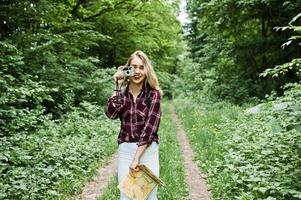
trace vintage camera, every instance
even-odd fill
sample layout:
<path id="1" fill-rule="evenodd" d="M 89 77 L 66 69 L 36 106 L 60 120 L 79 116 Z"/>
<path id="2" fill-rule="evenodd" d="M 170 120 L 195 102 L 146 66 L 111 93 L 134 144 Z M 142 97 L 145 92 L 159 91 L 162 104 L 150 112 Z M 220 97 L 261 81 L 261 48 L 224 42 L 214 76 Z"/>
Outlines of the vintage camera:
<path id="1" fill-rule="evenodd" d="M 122 69 L 124 77 L 127 77 L 134 76 L 134 68 L 131 66 L 126 66 Z"/>

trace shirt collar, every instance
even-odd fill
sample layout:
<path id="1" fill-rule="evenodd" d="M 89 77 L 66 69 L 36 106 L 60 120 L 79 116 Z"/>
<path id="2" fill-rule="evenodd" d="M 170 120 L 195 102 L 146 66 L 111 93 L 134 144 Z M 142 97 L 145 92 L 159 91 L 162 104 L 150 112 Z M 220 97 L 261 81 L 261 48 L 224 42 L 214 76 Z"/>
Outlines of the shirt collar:
<path id="1" fill-rule="evenodd" d="M 140 93 L 141 94 L 140 97 L 144 95 L 145 95 L 147 87 L 144 83 L 142 89 Z M 125 94 L 128 95 L 129 95 L 129 85 L 128 83 L 125 89 Z"/>

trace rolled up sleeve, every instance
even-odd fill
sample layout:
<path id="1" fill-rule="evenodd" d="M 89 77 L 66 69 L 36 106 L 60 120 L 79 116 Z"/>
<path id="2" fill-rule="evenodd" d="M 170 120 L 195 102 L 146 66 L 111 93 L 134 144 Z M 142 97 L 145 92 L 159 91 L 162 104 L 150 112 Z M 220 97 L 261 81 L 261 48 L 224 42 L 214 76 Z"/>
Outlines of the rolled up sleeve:
<path id="1" fill-rule="evenodd" d="M 119 116 L 122 109 L 124 105 L 124 100 L 123 98 L 123 103 L 121 104 L 115 104 L 115 98 L 117 97 L 110 97 L 107 102 L 107 105 L 105 107 L 105 112 L 106 116 L 110 118 L 111 119 L 117 119 Z"/>
<path id="2" fill-rule="evenodd" d="M 161 101 L 160 92 L 157 90 L 155 90 L 154 94 L 152 97 L 151 105 L 149 111 L 147 119 L 144 127 L 141 133 L 138 144 L 136 145 L 141 146 L 146 144 L 150 144 L 152 142 L 152 138 L 153 134 L 158 132 L 160 122 L 161 114 L 161 110 L 160 99 Z"/>

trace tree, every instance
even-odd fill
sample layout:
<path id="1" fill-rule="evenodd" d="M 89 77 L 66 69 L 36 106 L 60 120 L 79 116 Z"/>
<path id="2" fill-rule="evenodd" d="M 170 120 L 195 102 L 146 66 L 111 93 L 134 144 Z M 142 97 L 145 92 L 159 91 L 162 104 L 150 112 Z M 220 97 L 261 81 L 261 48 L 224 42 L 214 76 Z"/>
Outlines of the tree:
<path id="1" fill-rule="evenodd" d="M 260 79 L 259 75 L 265 68 L 286 62 L 296 56 L 300 52 L 300 48 L 292 48 L 289 52 L 279 51 L 279 46 L 287 39 L 287 34 L 279 34 L 273 30 L 274 27 L 285 24 L 300 11 L 301 2 L 282 2 L 271 0 L 267 1 L 259 0 L 254 0 L 250 1 L 242 0 L 237 1 L 231 0 L 216 1 L 212 0 L 202 1 L 192 1 L 188 3 L 190 15 L 195 15 L 195 20 L 190 24 L 189 29 L 194 30 L 190 36 L 192 38 L 200 38 L 202 40 L 191 43 L 191 47 L 195 54 L 194 61 L 201 63 L 202 68 L 206 69 L 214 68 L 216 72 L 216 92 L 220 97 L 231 96 L 238 100 L 242 99 L 248 96 L 261 96 L 273 89 L 279 89 L 283 82 L 295 80 L 295 76 L 289 75 L 281 80 L 275 81 L 268 79 Z M 198 20 L 198 24 L 192 24 Z"/>

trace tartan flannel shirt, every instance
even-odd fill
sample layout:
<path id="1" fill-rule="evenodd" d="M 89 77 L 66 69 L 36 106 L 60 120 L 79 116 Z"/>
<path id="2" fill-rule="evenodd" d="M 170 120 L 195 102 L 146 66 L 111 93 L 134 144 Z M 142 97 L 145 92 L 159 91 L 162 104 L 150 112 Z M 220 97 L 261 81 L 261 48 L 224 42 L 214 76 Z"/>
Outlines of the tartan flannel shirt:
<path id="1" fill-rule="evenodd" d="M 136 98 L 136 102 L 135 104 L 133 96 L 129 91 L 127 87 L 121 96 L 123 100 L 123 104 L 115 104 L 113 97 L 109 98 L 107 104 L 106 108 L 105 113 L 109 118 L 114 119 L 120 118 L 121 122 L 121 126 L 120 131 L 118 137 L 118 144 L 125 142 L 136 142 L 139 147 L 145 144 L 149 144 L 154 141 L 159 143 L 159 139 L 158 132 L 160 121 L 161 114 L 160 101 L 160 92 L 157 90 L 149 90 L 150 100 L 150 105 L 148 106 L 146 102 L 146 92 L 144 88 Z"/>

